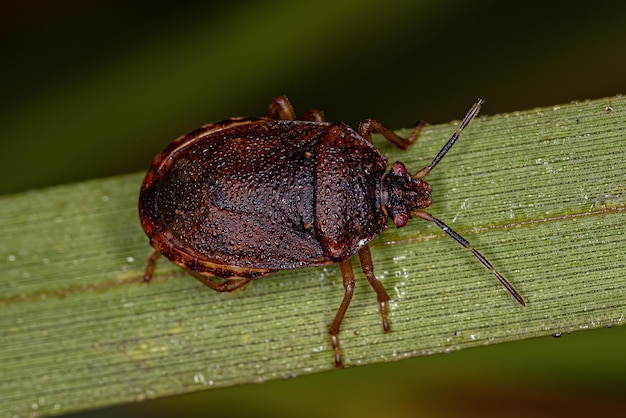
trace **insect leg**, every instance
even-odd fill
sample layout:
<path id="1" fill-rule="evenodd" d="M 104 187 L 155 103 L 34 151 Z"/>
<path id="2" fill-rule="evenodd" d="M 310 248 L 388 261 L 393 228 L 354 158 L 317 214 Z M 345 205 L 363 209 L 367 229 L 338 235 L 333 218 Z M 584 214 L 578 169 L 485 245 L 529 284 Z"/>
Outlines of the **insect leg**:
<path id="1" fill-rule="evenodd" d="M 225 280 L 223 283 L 219 283 L 211 279 L 210 277 L 202 275 L 200 273 L 185 269 L 186 272 L 212 289 L 219 292 L 229 292 L 244 286 L 252 279 L 250 278 L 241 278 Z M 149 257 L 142 281 L 147 282 L 151 280 L 157 260 L 161 255 L 160 251 L 154 250 Z"/>
<path id="2" fill-rule="evenodd" d="M 147 282 L 151 280 L 155 267 L 157 259 L 159 258 L 161 254 L 158 250 L 154 250 L 151 254 L 148 259 L 147 265 L 144 273 L 143 280 L 145 282 Z"/>
<path id="3" fill-rule="evenodd" d="M 293 108 L 290 102 L 286 96 L 280 96 L 273 98 L 269 105 L 268 110 L 268 118 L 273 118 L 277 112 L 281 120 L 295 120 L 296 116 Z"/>
<path id="4" fill-rule="evenodd" d="M 302 119 L 302 120 L 307 121 L 321 122 L 325 122 L 325 116 L 323 111 L 316 109 L 309 109 L 304 115 Z"/>
<path id="5" fill-rule="evenodd" d="M 184 270 L 198 280 L 207 286 L 216 291 L 221 292 L 230 292 L 240 288 L 246 285 L 253 278 L 245 278 L 227 279 L 220 283 L 212 279 L 211 277 L 203 275 L 197 272 L 186 269 Z"/>
<path id="6" fill-rule="evenodd" d="M 296 116 L 295 112 L 290 102 L 286 96 L 280 96 L 273 98 L 268 107 L 268 118 L 273 118 L 277 112 L 281 120 L 295 120 Z M 303 116 L 302 120 L 306 121 L 323 122 L 325 121 L 324 111 L 314 109 L 310 109 Z"/>
<path id="7" fill-rule="evenodd" d="M 329 328 L 329 332 L 335 353 L 335 366 L 339 368 L 343 367 L 339 345 L 338 335 L 342 321 L 351 301 L 354 292 L 355 280 L 354 273 L 352 267 L 351 260 L 349 259 L 339 263 L 345 291 L 344 296 L 336 314 L 336 315 Z"/>
<path id="8" fill-rule="evenodd" d="M 385 332 L 389 332 L 390 330 L 389 322 L 387 316 L 387 303 L 390 299 L 385 289 L 380 281 L 374 276 L 374 269 L 371 256 L 371 253 L 368 245 L 366 245 L 358 251 L 358 253 L 362 269 L 368 281 L 375 291 L 379 302 L 383 328 Z"/>
<path id="9" fill-rule="evenodd" d="M 421 128 L 425 126 L 427 122 L 420 121 L 416 126 L 412 134 L 408 138 L 404 138 L 396 134 L 388 128 L 384 127 L 381 123 L 374 119 L 369 118 L 359 124 L 359 134 L 371 144 L 372 140 L 371 136 L 374 129 L 390 142 L 394 144 L 401 149 L 405 150 L 414 142 L 417 140 Z"/>
<path id="10" fill-rule="evenodd" d="M 418 217 L 424 220 L 432 222 L 438 226 L 451 237 L 460 244 L 473 253 L 476 258 L 490 271 L 495 275 L 500 282 L 507 290 L 521 305 L 525 306 L 526 304 L 524 299 L 508 280 L 492 266 L 492 264 L 479 252 L 472 247 L 469 242 L 456 232 L 449 227 L 444 223 L 427 212 L 419 210 L 411 212 L 412 217 Z"/>

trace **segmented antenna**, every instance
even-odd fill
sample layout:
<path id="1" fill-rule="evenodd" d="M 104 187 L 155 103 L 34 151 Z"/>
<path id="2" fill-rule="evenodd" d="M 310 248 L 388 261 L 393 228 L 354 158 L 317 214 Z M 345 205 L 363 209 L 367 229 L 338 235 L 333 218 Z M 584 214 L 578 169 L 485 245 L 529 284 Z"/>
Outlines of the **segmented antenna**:
<path id="1" fill-rule="evenodd" d="M 416 210 L 411 213 L 411 217 L 418 217 L 424 220 L 435 223 L 439 227 L 457 242 L 473 253 L 473 254 L 481 264 L 494 274 L 499 281 L 507 290 L 521 305 L 526 306 L 525 300 L 507 279 L 493 267 L 491 263 L 478 251 L 472 247 L 468 241 L 444 223 L 429 213 L 422 210 Z M 424 178 L 441 160 L 451 148 L 459 137 L 461 133 L 475 117 L 477 115 L 484 100 L 479 98 L 477 102 L 472 106 L 456 131 L 435 157 L 431 164 L 416 173 L 412 178 L 419 179 Z"/>
<path id="2" fill-rule="evenodd" d="M 485 102 L 480 97 L 475 104 L 471 107 L 460 125 L 456 131 L 444 146 L 435 157 L 431 163 L 413 175 L 413 178 L 420 179 L 424 178 L 443 158 L 457 140 L 462 132 L 469 124 L 479 112 L 481 105 Z"/>

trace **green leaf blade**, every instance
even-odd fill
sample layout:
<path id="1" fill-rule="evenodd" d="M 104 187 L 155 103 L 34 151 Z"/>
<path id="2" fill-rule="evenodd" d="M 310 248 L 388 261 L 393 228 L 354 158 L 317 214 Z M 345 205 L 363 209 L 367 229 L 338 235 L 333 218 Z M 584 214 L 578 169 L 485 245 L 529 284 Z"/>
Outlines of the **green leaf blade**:
<path id="1" fill-rule="evenodd" d="M 334 369 L 327 330 L 344 292 L 338 266 L 278 272 L 229 295 L 212 292 L 165 260 L 159 261 L 154 282 L 142 285 L 141 276 L 150 249 L 139 223 L 136 204 L 142 173 L 0 198 L 0 310 L 0 391 L 6 416 L 48 415 L 194 391 L 276 379 Z M 624 324 L 626 309 L 626 233 L 623 226 L 626 205 L 623 140 L 626 126 L 626 99 L 615 97 L 476 119 L 427 180 L 433 187 L 434 204 L 428 210 L 463 235 L 501 271 L 527 299 L 528 307 L 520 307 L 490 274 L 466 251 L 435 226 L 415 219 L 402 229 L 391 228 L 371 243 L 376 272 L 391 296 L 390 313 L 392 333 L 383 334 L 374 293 L 358 271 L 355 295 L 339 334 L 346 365 L 368 364 L 565 332 Z M 427 164 L 455 129 L 451 123 L 426 127 L 417 144 L 404 153 L 380 141 L 375 142 L 391 161 L 402 160 L 413 173 Z"/>

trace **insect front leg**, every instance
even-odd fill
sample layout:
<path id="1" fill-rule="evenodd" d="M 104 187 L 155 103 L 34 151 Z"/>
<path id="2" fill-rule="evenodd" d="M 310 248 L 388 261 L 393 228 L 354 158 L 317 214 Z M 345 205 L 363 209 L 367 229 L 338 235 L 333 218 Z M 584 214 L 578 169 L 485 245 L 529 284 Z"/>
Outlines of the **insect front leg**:
<path id="1" fill-rule="evenodd" d="M 375 291 L 377 295 L 384 332 L 389 332 L 390 328 L 387 313 L 387 304 L 390 298 L 381 282 L 375 277 L 371 254 L 368 244 L 366 245 L 358 251 L 359 259 L 361 264 L 362 270 L 371 286 Z"/>
<path id="2" fill-rule="evenodd" d="M 374 129 L 390 142 L 394 144 L 401 149 L 405 150 L 414 142 L 418 139 L 419 133 L 422 127 L 426 126 L 426 122 L 422 121 L 419 122 L 414 129 L 413 133 L 409 137 L 404 138 L 396 134 L 388 128 L 384 127 L 381 123 L 374 119 L 369 118 L 359 124 L 359 134 L 370 143 L 372 143 L 372 132 Z"/>

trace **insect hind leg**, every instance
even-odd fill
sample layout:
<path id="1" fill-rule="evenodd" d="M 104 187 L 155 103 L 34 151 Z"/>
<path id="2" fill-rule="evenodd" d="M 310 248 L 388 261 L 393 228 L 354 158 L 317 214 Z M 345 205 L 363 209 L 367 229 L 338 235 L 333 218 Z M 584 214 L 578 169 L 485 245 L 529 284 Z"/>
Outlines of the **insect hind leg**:
<path id="1" fill-rule="evenodd" d="M 252 278 L 236 278 L 226 279 L 222 282 L 218 282 L 211 277 L 199 273 L 188 269 L 185 269 L 186 272 L 196 279 L 212 289 L 218 292 L 230 292 L 238 289 L 244 286 L 249 283 Z"/>

